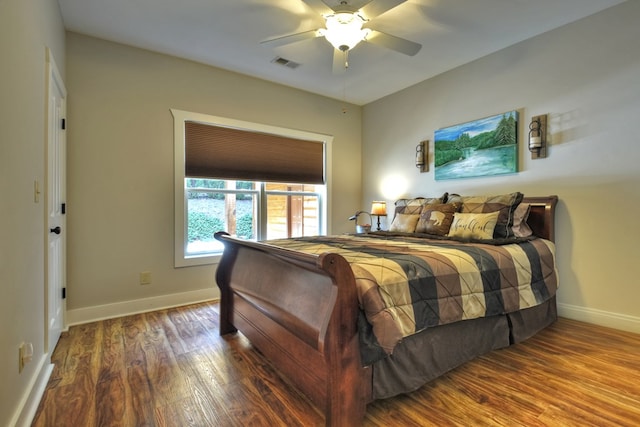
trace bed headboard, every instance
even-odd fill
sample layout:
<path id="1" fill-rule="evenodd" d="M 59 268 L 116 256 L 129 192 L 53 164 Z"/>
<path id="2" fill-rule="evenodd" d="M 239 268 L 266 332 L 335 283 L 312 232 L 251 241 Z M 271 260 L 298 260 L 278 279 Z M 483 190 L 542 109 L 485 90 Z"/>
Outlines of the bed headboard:
<path id="1" fill-rule="evenodd" d="M 555 195 L 550 196 L 542 197 L 524 197 L 522 203 L 529 203 L 531 207 L 530 213 L 527 222 L 535 235 L 555 242 L 555 217 L 555 207 L 559 198 Z"/>

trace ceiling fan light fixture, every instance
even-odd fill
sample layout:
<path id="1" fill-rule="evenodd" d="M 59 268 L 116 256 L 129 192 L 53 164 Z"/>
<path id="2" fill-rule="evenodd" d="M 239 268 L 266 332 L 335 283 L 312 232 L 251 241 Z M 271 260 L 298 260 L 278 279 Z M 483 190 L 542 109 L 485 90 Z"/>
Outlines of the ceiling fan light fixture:
<path id="1" fill-rule="evenodd" d="M 362 25 L 366 22 L 364 18 L 357 13 L 345 12 L 340 12 L 326 16 L 326 29 L 321 29 L 320 32 L 336 49 L 343 51 L 353 49 L 358 43 L 366 38 L 370 31 L 367 29 L 362 29 Z"/>

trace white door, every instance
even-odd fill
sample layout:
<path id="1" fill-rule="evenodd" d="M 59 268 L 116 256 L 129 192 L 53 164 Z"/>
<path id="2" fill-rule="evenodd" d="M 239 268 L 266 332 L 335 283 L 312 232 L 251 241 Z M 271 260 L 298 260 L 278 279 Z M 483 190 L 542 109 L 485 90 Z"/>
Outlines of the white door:
<path id="1" fill-rule="evenodd" d="M 65 219 L 66 179 L 66 140 L 65 135 L 66 91 L 50 51 L 47 51 L 48 77 L 48 98 L 47 179 L 47 259 L 46 292 L 48 304 L 47 309 L 47 347 L 50 357 L 55 347 L 64 326 L 65 305 L 62 292 L 65 287 L 66 261 L 66 223 Z"/>

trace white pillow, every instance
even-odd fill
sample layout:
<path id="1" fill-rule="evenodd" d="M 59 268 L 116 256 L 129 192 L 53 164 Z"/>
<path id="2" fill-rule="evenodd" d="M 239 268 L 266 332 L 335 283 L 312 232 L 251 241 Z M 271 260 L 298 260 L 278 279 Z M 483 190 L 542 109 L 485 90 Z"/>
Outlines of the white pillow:
<path id="1" fill-rule="evenodd" d="M 449 231 L 449 236 L 454 237 L 480 239 L 492 239 L 494 231 L 500 212 L 496 211 L 497 212 L 485 213 L 454 213 L 454 218 Z"/>

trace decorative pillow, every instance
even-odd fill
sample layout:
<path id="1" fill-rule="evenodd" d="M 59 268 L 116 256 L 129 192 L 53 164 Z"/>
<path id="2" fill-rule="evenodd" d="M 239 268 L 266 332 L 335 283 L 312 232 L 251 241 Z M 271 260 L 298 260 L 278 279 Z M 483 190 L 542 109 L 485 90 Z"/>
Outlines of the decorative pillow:
<path id="1" fill-rule="evenodd" d="M 513 235 L 517 237 L 527 237 L 532 235 L 533 233 L 527 222 L 530 210 L 530 204 L 526 203 L 520 203 L 514 212 L 514 220 L 512 228 Z"/>
<path id="2" fill-rule="evenodd" d="M 417 214 L 397 214 L 394 218 L 390 227 L 388 231 L 395 232 L 406 232 L 411 233 L 415 232 L 417 222 L 421 216 Z"/>
<path id="3" fill-rule="evenodd" d="M 415 231 L 421 233 L 425 233 L 444 236 L 448 234 L 453 219 L 454 213 L 458 212 L 461 204 L 455 203 L 450 204 L 442 204 L 426 205 L 422 207 L 422 211 Z"/>
<path id="4" fill-rule="evenodd" d="M 493 238 L 496 225 L 500 212 L 496 211 L 497 212 L 476 214 L 472 213 L 454 213 L 454 218 L 448 235 L 452 237 L 479 239 L 485 240 Z"/>
<path id="5" fill-rule="evenodd" d="M 396 215 L 400 213 L 405 214 L 420 214 L 423 206 L 429 204 L 439 204 L 443 203 L 443 197 L 434 198 L 430 198 L 418 197 L 411 199 L 398 199 L 395 203 L 395 213 Z"/>
<path id="6" fill-rule="evenodd" d="M 463 198 L 461 195 L 454 193 L 444 193 L 447 194 L 447 197 L 444 202 L 447 203 L 458 203 L 462 204 L 463 200 Z"/>
<path id="7" fill-rule="evenodd" d="M 462 206 L 460 212 L 465 213 L 482 213 L 499 212 L 499 216 L 494 231 L 494 238 L 504 238 L 513 236 L 512 225 L 513 227 L 513 213 L 522 200 L 523 194 L 519 192 L 493 196 L 461 196 Z"/>

